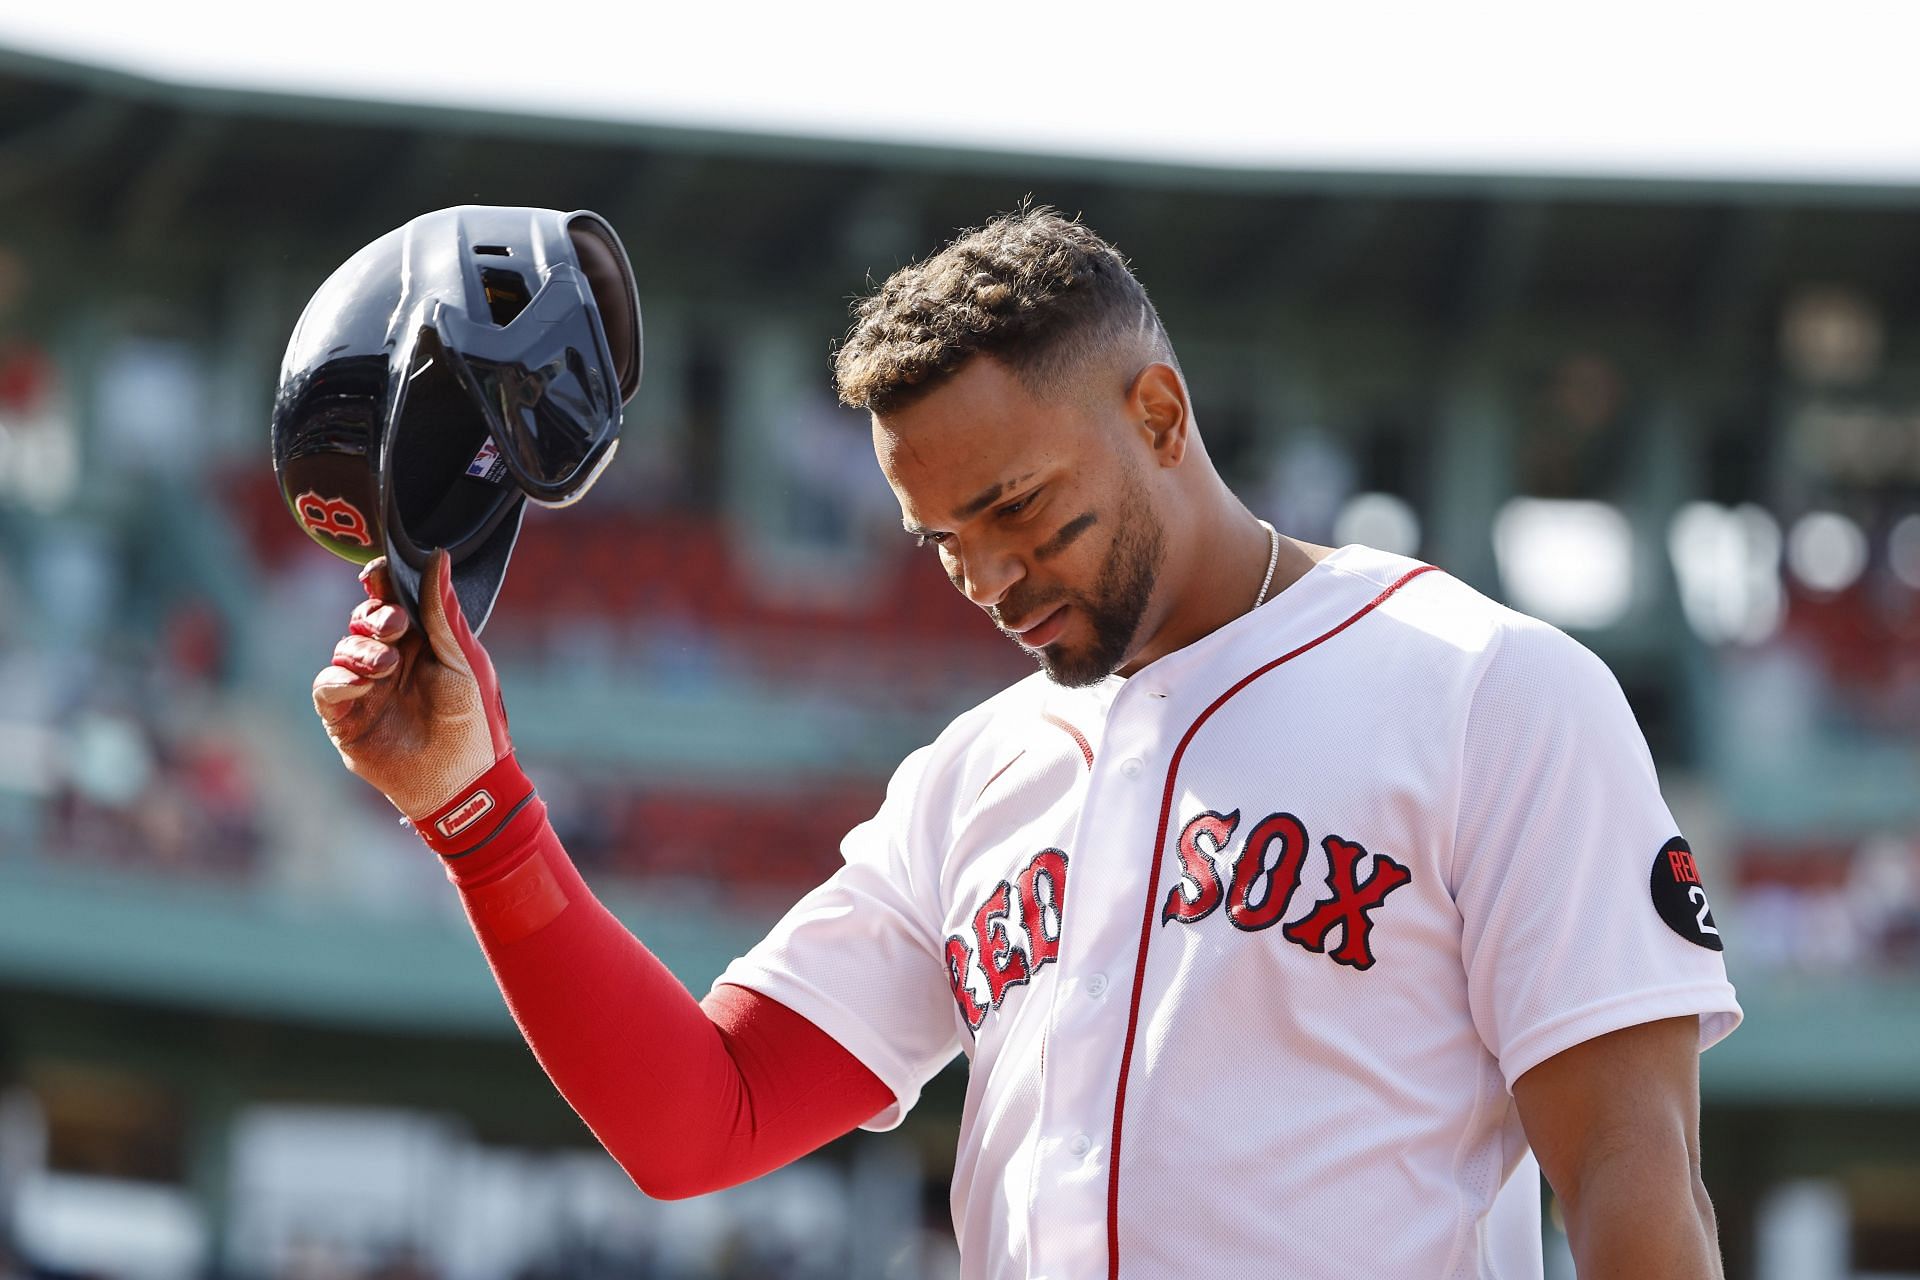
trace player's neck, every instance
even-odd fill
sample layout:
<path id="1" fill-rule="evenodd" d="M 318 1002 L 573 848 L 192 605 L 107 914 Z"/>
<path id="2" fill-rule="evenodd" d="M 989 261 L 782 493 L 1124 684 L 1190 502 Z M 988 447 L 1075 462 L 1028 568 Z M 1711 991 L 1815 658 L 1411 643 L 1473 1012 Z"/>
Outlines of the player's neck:
<path id="1" fill-rule="evenodd" d="M 1274 572 L 1263 593 L 1269 601 L 1307 572 L 1318 559 L 1305 545 L 1284 537 L 1275 538 L 1223 485 L 1219 491 L 1222 500 L 1211 504 L 1205 520 L 1197 522 L 1184 546 L 1161 567 L 1160 583 L 1173 591 L 1157 627 L 1133 659 L 1119 670 L 1127 676 L 1159 658 L 1184 648 L 1248 612 L 1262 596 L 1270 562 Z"/>

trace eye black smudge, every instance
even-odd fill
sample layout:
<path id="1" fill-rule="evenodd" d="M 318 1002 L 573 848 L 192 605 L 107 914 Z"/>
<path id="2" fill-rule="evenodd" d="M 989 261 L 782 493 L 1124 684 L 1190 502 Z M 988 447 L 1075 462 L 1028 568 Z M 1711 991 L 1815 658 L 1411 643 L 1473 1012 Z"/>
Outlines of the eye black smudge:
<path id="1" fill-rule="evenodd" d="M 1089 511 L 1074 518 L 1061 527 L 1052 537 L 1035 548 L 1034 554 L 1037 559 L 1049 559 L 1067 549 L 1077 538 L 1098 521 L 1097 513 Z"/>

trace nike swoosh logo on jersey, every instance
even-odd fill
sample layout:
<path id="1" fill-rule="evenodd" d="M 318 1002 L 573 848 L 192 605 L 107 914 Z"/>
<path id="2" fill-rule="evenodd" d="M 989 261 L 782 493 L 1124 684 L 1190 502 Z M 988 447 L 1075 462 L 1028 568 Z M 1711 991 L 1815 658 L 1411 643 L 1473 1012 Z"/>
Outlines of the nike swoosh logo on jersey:
<path id="1" fill-rule="evenodd" d="M 975 803 L 977 804 L 991 786 L 1027 753 L 1024 747 L 992 774 L 983 785 L 976 797 Z"/>

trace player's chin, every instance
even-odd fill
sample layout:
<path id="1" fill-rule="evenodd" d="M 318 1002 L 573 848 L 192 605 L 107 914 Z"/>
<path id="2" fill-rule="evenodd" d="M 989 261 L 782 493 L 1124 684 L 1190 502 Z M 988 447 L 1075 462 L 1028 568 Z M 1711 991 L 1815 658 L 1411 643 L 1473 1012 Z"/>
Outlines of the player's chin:
<path id="1" fill-rule="evenodd" d="M 1064 687 L 1075 688 L 1098 684 L 1112 674 L 1114 666 L 1106 654 L 1098 651 L 1098 646 L 1083 642 L 1077 645 L 1062 639 L 1038 649 L 1028 648 L 1027 652 L 1034 658 L 1050 681 Z"/>
<path id="2" fill-rule="evenodd" d="M 1075 624 L 1045 645 L 1037 648 L 1023 646 L 1054 684 L 1074 688 L 1098 684 L 1123 668 L 1139 650 L 1133 638 L 1138 629 L 1137 621 L 1131 626 L 1110 625 L 1114 620 L 1092 613 L 1082 614 L 1076 609 Z"/>
<path id="3" fill-rule="evenodd" d="M 1101 649 L 1098 635 L 1081 635 L 1083 619 L 1079 611 L 1069 605 L 1064 607 L 1056 618 L 1046 619 L 1034 630 L 1045 642 L 1033 645 L 1022 633 L 1005 632 L 1038 666 L 1053 683 L 1068 687 L 1082 687 L 1098 683 L 1111 674 L 1115 665 Z"/>

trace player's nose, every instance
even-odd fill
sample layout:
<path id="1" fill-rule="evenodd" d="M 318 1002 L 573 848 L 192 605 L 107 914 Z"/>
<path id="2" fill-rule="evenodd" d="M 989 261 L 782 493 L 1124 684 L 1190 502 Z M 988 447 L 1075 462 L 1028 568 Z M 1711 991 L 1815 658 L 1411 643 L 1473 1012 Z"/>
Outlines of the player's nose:
<path id="1" fill-rule="evenodd" d="M 970 552 L 965 556 L 955 583 L 972 602 L 984 609 L 992 609 L 1002 601 L 1013 587 L 1025 577 L 1025 566 L 1018 556 L 990 550 Z"/>

